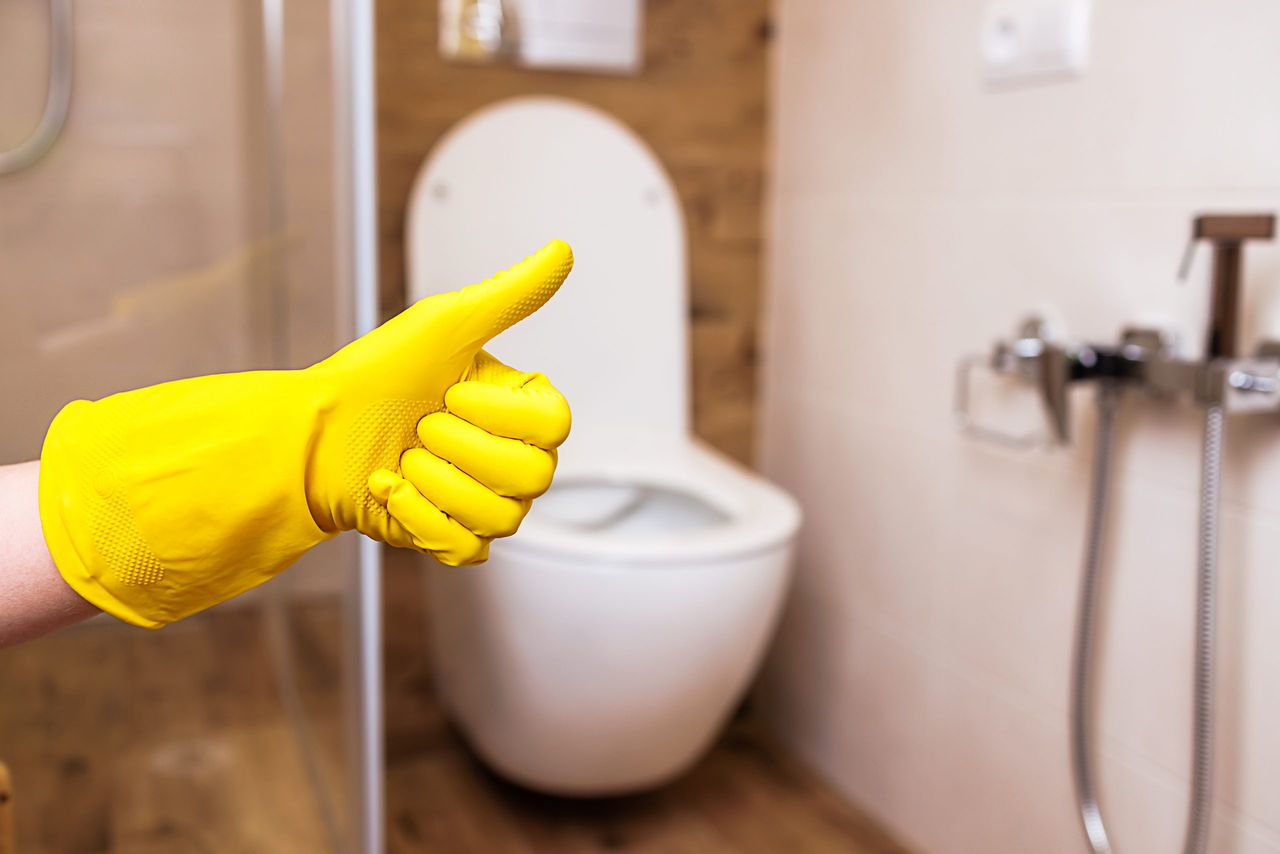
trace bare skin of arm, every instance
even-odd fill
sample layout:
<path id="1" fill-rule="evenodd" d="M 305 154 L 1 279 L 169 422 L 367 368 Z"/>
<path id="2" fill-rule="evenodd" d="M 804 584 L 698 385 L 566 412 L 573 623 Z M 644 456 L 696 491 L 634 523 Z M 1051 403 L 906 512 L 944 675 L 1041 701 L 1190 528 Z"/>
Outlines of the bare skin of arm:
<path id="1" fill-rule="evenodd" d="M 39 517 L 37 498 L 39 462 L 0 466 L 0 647 L 16 644 L 86 619 L 100 612 L 81 597 L 63 581 L 46 547 Z"/>

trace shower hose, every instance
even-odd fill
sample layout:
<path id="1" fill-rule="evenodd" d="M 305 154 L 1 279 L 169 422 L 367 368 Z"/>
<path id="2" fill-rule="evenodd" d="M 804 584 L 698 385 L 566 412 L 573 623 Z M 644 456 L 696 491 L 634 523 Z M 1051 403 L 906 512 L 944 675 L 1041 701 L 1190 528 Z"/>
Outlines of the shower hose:
<path id="1" fill-rule="evenodd" d="M 1095 772 L 1091 759 L 1094 664 L 1103 544 L 1109 494 L 1112 446 L 1119 389 L 1112 382 L 1099 386 L 1097 433 L 1072 674 L 1071 721 L 1072 759 L 1077 803 L 1090 850 L 1098 854 L 1113 854 L 1113 848 L 1099 806 Z M 1211 804 L 1213 659 L 1217 539 L 1223 433 L 1223 409 L 1216 404 L 1206 408 L 1199 507 L 1192 773 L 1189 811 L 1183 849 L 1184 854 L 1202 854 L 1206 850 Z"/>

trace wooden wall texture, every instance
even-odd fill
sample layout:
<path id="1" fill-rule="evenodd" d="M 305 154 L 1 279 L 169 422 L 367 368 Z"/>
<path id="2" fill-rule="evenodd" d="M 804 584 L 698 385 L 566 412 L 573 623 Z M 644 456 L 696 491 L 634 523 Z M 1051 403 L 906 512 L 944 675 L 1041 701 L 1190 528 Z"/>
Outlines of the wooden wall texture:
<path id="1" fill-rule="evenodd" d="M 647 140 L 672 174 L 684 205 L 689 230 L 694 424 L 697 434 L 736 458 L 748 462 L 753 448 L 758 313 L 761 278 L 762 203 L 766 108 L 766 69 L 770 30 L 768 0 L 647 0 L 645 68 L 637 77 L 619 77 L 444 63 L 437 50 L 437 4 L 432 0 L 382 0 L 378 4 L 378 66 L 382 303 L 388 316 L 404 305 L 403 233 L 406 201 L 414 174 L 431 147 L 453 123 L 486 103 L 521 94 L 553 94 L 582 99 L 613 113 Z"/>

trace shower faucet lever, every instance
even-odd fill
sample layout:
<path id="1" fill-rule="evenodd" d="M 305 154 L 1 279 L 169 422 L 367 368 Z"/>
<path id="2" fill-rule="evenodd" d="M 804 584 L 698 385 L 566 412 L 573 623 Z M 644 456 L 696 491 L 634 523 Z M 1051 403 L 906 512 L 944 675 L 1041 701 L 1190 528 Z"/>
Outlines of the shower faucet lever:
<path id="1" fill-rule="evenodd" d="M 1098 363 L 1097 354 L 1090 348 L 1069 347 L 1053 340 L 1043 319 L 1033 315 L 1023 321 L 1014 340 L 998 342 L 990 357 L 974 356 L 961 361 L 957 374 L 952 414 L 959 429 L 974 438 L 1010 447 L 1025 449 L 1066 444 L 1069 440 L 1069 401 L 1067 390 L 1070 383 L 1079 379 Z M 982 366 L 995 373 L 1021 379 L 1033 385 L 1046 422 L 1043 430 L 1023 433 L 1010 433 L 997 428 L 981 425 L 972 416 L 970 399 L 972 373 Z"/>
<path id="2" fill-rule="evenodd" d="M 1227 377 L 1227 382 L 1230 387 L 1242 391 L 1250 391 L 1262 393 L 1275 393 L 1280 390 L 1280 383 L 1275 376 L 1259 375 L 1240 370 L 1232 370 Z"/>

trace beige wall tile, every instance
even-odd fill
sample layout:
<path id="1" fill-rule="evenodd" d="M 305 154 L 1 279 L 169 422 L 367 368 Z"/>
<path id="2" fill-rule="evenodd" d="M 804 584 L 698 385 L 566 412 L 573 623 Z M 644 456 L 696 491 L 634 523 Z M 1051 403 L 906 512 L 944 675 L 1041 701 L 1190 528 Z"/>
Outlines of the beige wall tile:
<path id="1" fill-rule="evenodd" d="M 1073 816 L 1067 748 L 1067 679 L 1083 540 L 1094 417 L 1090 392 L 1073 394 L 1075 443 L 1065 450 L 1025 455 L 984 447 L 954 435 L 950 417 L 952 371 L 961 354 L 982 350 L 1031 310 L 1046 311 L 1070 336 L 1111 341 L 1124 324 L 1154 322 L 1180 333 L 1190 354 L 1200 350 L 1207 303 L 1207 252 L 1181 287 L 1173 278 L 1193 214 L 1201 209 L 1280 209 L 1280 68 L 1280 6 L 1259 0 L 1096 3 L 1091 66 L 1081 79 L 995 93 L 982 84 L 976 51 L 982 2 L 783 2 L 779 10 L 761 427 L 763 468 L 799 496 L 807 510 L 795 590 L 760 692 L 768 716 L 807 759 L 925 852 L 1076 851 L 1083 844 Z M 1123 850 L 1174 850 L 1182 830 L 1189 751 L 1194 553 L 1201 424 L 1197 412 L 1157 401 L 1127 399 L 1119 427 L 1099 713 L 1110 811 Z M 1225 465 L 1215 852 L 1279 850 L 1280 747 L 1271 722 L 1280 716 L 1280 579 L 1280 433 L 1273 418 L 1231 419 Z M 1280 244 L 1249 248 L 1243 330 L 1248 343 L 1280 333 Z M 980 396 L 985 416 L 1004 417 L 1027 406 L 988 383 Z"/>

